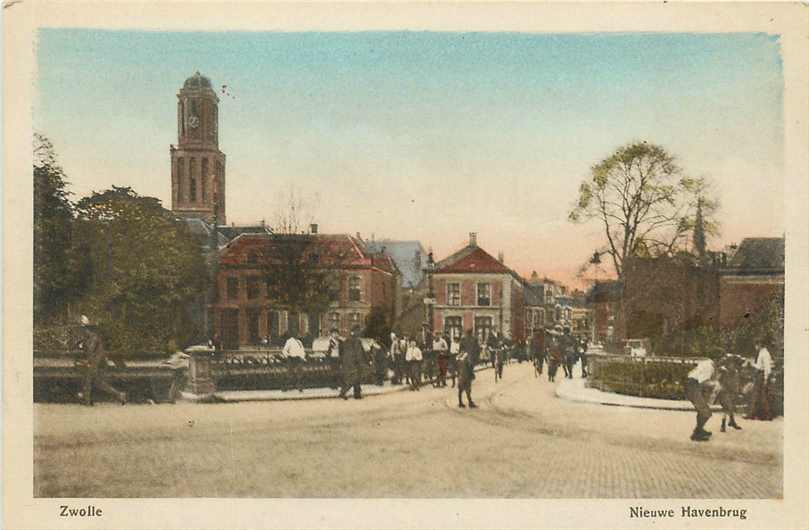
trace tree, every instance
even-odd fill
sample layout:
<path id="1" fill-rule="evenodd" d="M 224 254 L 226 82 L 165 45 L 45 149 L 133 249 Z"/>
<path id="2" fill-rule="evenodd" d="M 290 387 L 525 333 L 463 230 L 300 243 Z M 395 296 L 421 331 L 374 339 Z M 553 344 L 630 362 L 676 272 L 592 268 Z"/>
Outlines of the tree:
<path id="1" fill-rule="evenodd" d="M 74 274 L 71 251 L 71 232 L 73 227 L 74 213 L 67 189 L 67 178 L 58 162 L 52 143 L 44 136 L 37 133 L 34 137 L 33 190 L 33 315 L 35 323 L 40 324 L 52 318 L 66 317 L 67 306 L 81 291 L 81 276 Z"/>
<path id="2" fill-rule="evenodd" d="M 319 315 L 327 310 L 340 288 L 340 268 L 347 258 L 345 251 L 337 241 L 331 238 L 321 237 L 308 231 L 314 218 L 308 205 L 316 200 L 306 200 L 291 187 L 284 198 L 285 203 L 274 215 L 273 233 L 257 258 L 261 262 L 269 299 L 290 311 Z"/>
<path id="3" fill-rule="evenodd" d="M 603 226 L 606 239 L 605 252 L 610 256 L 616 275 L 622 278 L 624 261 L 633 256 L 655 256 L 670 255 L 682 250 L 695 223 L 695 211 L 700 203 L 705 234 L 716 235 L 719 227 L 712 217 L 718 207 L 718 202 L 709 196 L 706 179 L 685 176 L 673 156 L 662 147 L 642 141 L 625 145 L 603 160 L 591 167 L 591 177 L 581 183 L 576 203 L 569 215 L 571 222 L 599 221 Z"/>
<path id="4" fill-rule="evenodd" d="M 88 263 L 89 285 L 86 293 L 78 303 L 82 312 L 98 322 L 110 350 L 124 353 L 144 350 L 163 351 L 171 341 L 181 346 L 199 338 L 203 330 L 197 329 L 188 309 L 201 303 L 205 287 L 206 269 L 200 246 L 183 222 L 176 219 L 156 198 L 140 196 L 129 187 L 115 187 L 82 199 L 76 205 L 75 249 Z"/>
<path id="5" fill-rule="evenodd" d="M 391 330 L 391 325 L 388 319 L 388 312 L 382 307 L 376 305 L 371 311 L 368 317 L 368 321 L 364 331 L 364 336 L 376 338 L 381 340 L 384 345 L 388 343 Z"/>
<path id="6" fill-rule="evenodd" d="M 326 311 L 339 285 L 340 278 L 337 270 L 345 258 L 340 249 L 332 246 L 325 242 L 319 242 L 313 234 L 274 234 L 269 237 L 260 257 L 269 298 L 289 311 L 320 314 Z"/>

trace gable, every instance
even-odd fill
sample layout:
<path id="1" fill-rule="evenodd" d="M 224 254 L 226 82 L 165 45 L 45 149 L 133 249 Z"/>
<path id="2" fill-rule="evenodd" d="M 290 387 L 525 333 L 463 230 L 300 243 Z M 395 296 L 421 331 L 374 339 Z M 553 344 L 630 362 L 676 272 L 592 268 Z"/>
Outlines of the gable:
<path id="1" fill-rule="evenodd" d="M 465 247 L 464 249 L 437 264 L 435 273 L 484 273 L 511 274 L 513 271 L 479 247 Z"/>

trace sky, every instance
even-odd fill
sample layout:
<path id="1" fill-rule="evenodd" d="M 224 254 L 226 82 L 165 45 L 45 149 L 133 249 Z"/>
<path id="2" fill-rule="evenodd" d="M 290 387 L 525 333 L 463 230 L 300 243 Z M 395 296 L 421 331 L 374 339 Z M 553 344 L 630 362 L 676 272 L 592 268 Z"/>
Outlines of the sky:
<path id="1" fill-rule="evenodd" d="M 176 143 L 176 94 L 186 78 L 200 70 L 217 88 L 227 84 L 229 95 L 220 93 L 220 148 L 227 156 L 227 215 L 230 223 L 272 222 L 292 191 L 305 199 L 322 233 L 360 233 L 363 238 L 420 240 L 439 260 L 466 244 L 469 232 L 477 232 L 479 244 L 493 255 L 503 251 L 506 264 L 525 276 L 534 271 L 576 285 L 576 270 L 604 240 L 599 224 L 575 225 L 566 220 L 581 181 L 588 178 L 590 167 L 630 141 L 645 140 L 666 147 L 689 175 L 709 178 L 720 201 L 721 236 L 708 241 L 712 249 L 753 236 L 780 236 L 783 232 L 783 77 L 778 36 L 755 33 L 719 34 L 561 34 L 410 32 L 168 32 L 41 29 L 38 36 L 34 128 L 52 139 L 75 199 L 114 185 L 131 187 L 140 194 L 157 197 L 170 208 L 170 144 Z"/>

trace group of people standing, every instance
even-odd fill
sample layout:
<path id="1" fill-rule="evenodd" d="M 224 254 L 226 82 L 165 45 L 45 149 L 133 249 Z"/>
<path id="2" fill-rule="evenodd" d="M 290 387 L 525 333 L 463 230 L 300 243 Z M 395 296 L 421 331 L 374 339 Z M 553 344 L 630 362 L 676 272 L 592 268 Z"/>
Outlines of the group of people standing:
<path id="1" fill-rule="evenodd" d="M 587 359 L 586 355 L 587 345 L 586 340 L 573 337 L 570 333 L 569 329 L 565 329 L 562 335 L 553 335 L 547 332 L 539 330 L 535 331 L 530 343 L 530 351 L 537 377 L 543 374 L 544 364 L 548 365 L 547 373 L 548 381 L 554 382 L 559 366 L 562 366 L 565 378 L 573 378 L 573 368 L 577 362 L 581 362 L 582 377 L 587 377 Z"/>
<path id="2" fill-rule="evenodd" d="M 448 387 L 448 376 L 454 389 L 457 385 L 459 407 L 465 408 L 464 395 L 470 408 L 476 408 L 471 393 L 475 365 L 479 362 L 481 354 L 481 346 L 470 328 L 460 340 L 456 335 L 432 333 L 426 324 L 415 337 L 401 336 L 391 333 L 391 344 L 388 358 L 393 370 L 392 384 L 407 384 L 412 391 L 418 391 L 424 381 L 432 381 L 433 386 L 437 388 Z"/>
<path id="3" fill-rule="evenodd" d="M 773 366 L 773 359 L 763 340 L 758 340 L 755 345 L 756 355 L 754 361 L 734 354 L 727 354 L 716 360 L 707 359 L 700 362 L 689 372 L 685 386 L 685 393 L 696 409 L 696 425 L 691 435 L 692 441 L 708 441 L 713 433 L 705 429 L 705 425 L 712 416 L 711 405 L 716 402 L 721 406 L 723 414 L 720 430 L 725 433 L 727 426 L 741 431 L 735 417 L 736 400 L 739 395 L 749 393 L 750 398 L 748 412 L 744 419 L 763 420 L 767 421 L 773 418 L 769 401 L 769 381 Z M 741 388 L 741 372 L 746 369 L 753 370 L 753 379 L 749 389 Z"/>

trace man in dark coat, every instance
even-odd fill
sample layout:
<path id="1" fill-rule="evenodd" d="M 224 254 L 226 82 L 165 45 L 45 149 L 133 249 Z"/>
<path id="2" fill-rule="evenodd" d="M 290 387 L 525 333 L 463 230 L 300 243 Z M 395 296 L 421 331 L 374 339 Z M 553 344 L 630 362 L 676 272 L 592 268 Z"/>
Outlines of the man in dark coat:
<path id="1" fill-rule="evenodd" d="M 344 399 L 348 399 L 347 394 L 349 388 L 353 387 L 353 394 L 355 399 L 361 399 L 361 381 L 363 370 L 367 363 L 364 349 L 361 341 L 359 337 L 360 331 L 359 326 L 353 326 L 350 337 L 343 342 L 340 347 L 341 359 L 342 387 L 340 391 L 340 397 Z"/>
<path id="2" fill-rule="evenodd" d="M 535 371 L 538 375 L 542 375 L 545 358 L 545 341 L 544 332 L 540 330 L 535 330 L 530 343 L 530 353 L 535 366 Z"/>
<path id="3" fill-rule="evenodd" d="M 382 340 L 378 339 L 372 346 L 372 348 L 374 363 L 374 368 L 376 379 L 376 385 L 383 385 L 387 370 L 387 362 L 386 353 L 382 345 Z"/>
<path id="4" fill-rule="evenodd" d="M 576 345 L 575 340 L 570 334 L 569 328 L 565 328 L 561 342 L 562 346 L 563 360 L 563 365 L 564 373 L 566 378 L 572 378 L 573 368 L 577 359 Z"/>
<path id="5" fill-rule="evenodd" d="M 496 369 L 496 352 L 500 345 L 500 340 L 495 329 L 487 336 L 486 343 L 487 351 L 489 355 L 489 359 L 492 364 L 492 367 Z"/>
<path id="6" fill-rule="evenodd" d="M 458 395 L 459 407 L 465 408 L 466 406 L 463 401 L 463 393 L 466 393 L 468 403 L 470 408 L 477 408 L 476 404 L 472 401 L 471 392 L 472 381 L 475 379 L 474 368 L 478 359 L 480 348 L 478 342 L 471 329 L 467 329 L 466 336 L 460 341 L 460 352 L 457 359 L 458 381 Z"/>
<path id="7" fill-rule="evenodd" d="M 737 423 L 735 418 L 736 400 L 740 387 L 740 371 L 745 362 L 743 358 L 737 355 L 727 354 L 720 361 L 718 370 L 719 376 L 720 390 L 717 397 L 717 401 L 722 405 L 723 415 L 720 428 L 721 432 L 726 432 L 726 425 L 737 430 L 743 429 Z"/>
<path id="8" fill-rule="evenodd" d="M 107 360 L 107 354 L 100 336 L 94 326 L 90 325 L 90 320 L 82 314 L 77 347 L 84 352 L 86 364 L 81 397 L 85 405 L 93 406 L 92 392 L 94 386 L 99 389 L 113 396 L 123 405 L 127 402 L 126 393 L 118 390 L 109 383 L 106 376 Z"/>
<path id="9" fill-rule="evenodd" d="M 465 351 L 471 355 L 470 361 L 473 367 L 479 363 L 479 358 L 481 349 L 477 339 L 474 335 L 471 329 L 468 329 L 465 336 L 460 340 L 460 351 Z"/>

